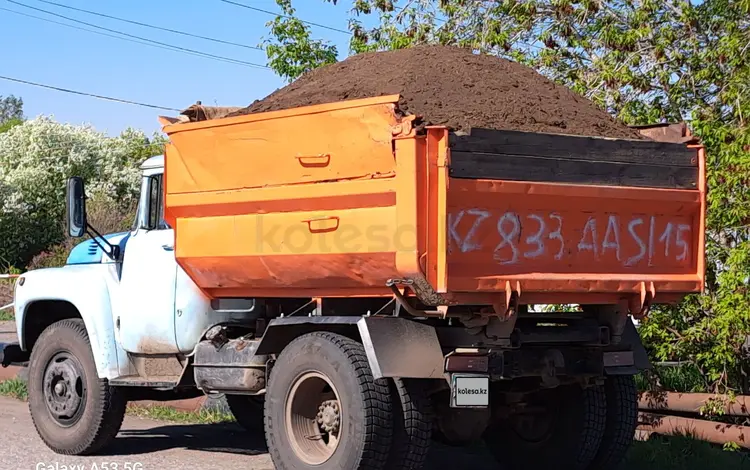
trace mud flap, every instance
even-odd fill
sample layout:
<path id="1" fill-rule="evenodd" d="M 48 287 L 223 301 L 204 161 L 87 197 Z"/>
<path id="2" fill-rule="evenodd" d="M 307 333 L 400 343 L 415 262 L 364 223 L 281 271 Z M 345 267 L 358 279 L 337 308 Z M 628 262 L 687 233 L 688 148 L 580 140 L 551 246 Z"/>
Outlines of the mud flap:
<path id="1" fill-rule="evenodd" d="M 613 364 L 609 364 L 605 356 L 605 373 L 608 375 L 634 375 L 644 370 L 653 368 L 646 351 L 641 341 L 637 330 L 632 321 L 628 320 L 625 324 L 621 340 L 621 344 L 630 346 L 630 350 L 626 351 L 631 357 L 630 364 L 625 366 Z M 604 353 L 608 355 L 614 353 Z"/>
<path id="2" fill-rule="evenodd" d="M 401 378 L 444 379 L 444 358 L 435 328 L 418 322 L 394 317 L 321 316 L 278 318 L 270 321 L 258 348 L 257 354 L 278 354 L 295 338 L 314 331 L 328 331 L 349 337 L 363 344 L 374 379 L 397 377 Z"/>
<path id="3" fill-rule="evenodd" d="M 437 379 L 444 379 L 444 357 L 434 328 L 417 322 L 398 318 L 376 317 L 362 317 L 357 324 L 360 335 L 375 379 L 386 377 Z"/>

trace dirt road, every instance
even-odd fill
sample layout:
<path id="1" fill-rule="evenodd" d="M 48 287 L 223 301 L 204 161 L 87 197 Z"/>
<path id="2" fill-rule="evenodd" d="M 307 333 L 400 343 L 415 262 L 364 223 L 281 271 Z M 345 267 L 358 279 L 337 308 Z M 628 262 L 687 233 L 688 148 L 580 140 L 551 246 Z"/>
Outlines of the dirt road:
<path id="1" fill-rule="evenodd" d="M 184 425 L 153 421 L 127 416 L 118 438 L 107 454 L 93 457 L 71 457 L 57 455 L 47 449 L 38 437 L 30 418 L 26 403 L 0 396 L 0 429 L 4 430 L 0 446 L 0 466 L 5 469 L 32 470 L 162 470 L 183 469 L 212 470 L 217 469 L 267 470 L 274 469 L 262 437 L 246 433 L 234 425 Z M 480 470 L 493 468 L 484 452 L 461 451 L 457 453 L 454 449 L 438 448 L 430 456 L 429 469 L 444 469 L 469 468 Z"/>
<path id="2" fill-rule="evenodd" d="M 261 437 L 248 435 L 232 425 L 180 425 L 146 420 L 128 416 L 117 439 L 108 454 L 91 457 L 71 457 L 58 455 L 47 449 L 37 435 L 28 412 L 27 404 L 13 399 L 0 397 L 0 427 L 3 431 L 3 442 L 0 446 L 0 460 L 3 468 L 25 470 L 141 470 L 198 469 L 202 470 L 239 469 L 265 470 L 273 468 Z"/>

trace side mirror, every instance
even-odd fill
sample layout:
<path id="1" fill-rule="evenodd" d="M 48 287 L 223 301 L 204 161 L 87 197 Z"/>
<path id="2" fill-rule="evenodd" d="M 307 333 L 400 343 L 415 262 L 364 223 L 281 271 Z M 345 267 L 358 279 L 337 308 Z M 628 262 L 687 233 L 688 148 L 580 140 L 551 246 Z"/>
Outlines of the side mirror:
<path id="1" fill-rule="evenodd" d="M 72 177 L 67 180 L 66 191 L 67 227 L 69 236 L 77 238 L 83 236 L 86 232 L 87 225 L 86 208 L 86 199 L 83 179 L 80 177 Z"/>

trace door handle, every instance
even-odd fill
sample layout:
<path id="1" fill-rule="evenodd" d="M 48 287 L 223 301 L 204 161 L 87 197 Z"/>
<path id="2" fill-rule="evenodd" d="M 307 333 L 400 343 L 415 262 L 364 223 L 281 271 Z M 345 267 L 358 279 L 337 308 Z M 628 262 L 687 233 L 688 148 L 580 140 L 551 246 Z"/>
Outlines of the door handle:
<path id="1" fill-rule="evenodd" d="M 172 251 L 174 250 L 174 246 L 172 245 L 164 244 L 166 245 L 162 245 L 163 250 L 168 251 Z"/>
<path id="2" fill-rule="evenodd" d="M 336 231 L 339 227 L 340 223 L 340 218 L 337 216 L 327 216 L 323 217 L 305 220 L 302 221 L 303 223 L 307 223 L 309 231 L 314 234 L 330 232 Z M 326 222 L 331 222 L 327 225 Z"/>
<path id="3" fill-rule="evenodd" d="M 320 168 L 329 166 L 331 159 L 331 154 L 320 154 L 318 155 L 312 155 L 296 156 L 293 158 L 297 159 L 300 165 L 307 168 L 314 167 Z"/>

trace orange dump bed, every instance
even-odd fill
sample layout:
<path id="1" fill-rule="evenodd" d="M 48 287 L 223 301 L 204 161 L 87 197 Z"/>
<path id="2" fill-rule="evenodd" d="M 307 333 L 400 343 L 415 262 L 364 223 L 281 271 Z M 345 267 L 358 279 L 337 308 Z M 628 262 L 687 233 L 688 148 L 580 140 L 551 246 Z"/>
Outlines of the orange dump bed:
<path id="1" fill-rule="evenodd" d="M 524 303 L 613 303 L 625 298 L 653 297 L 654 302 L 671 302 L 702 288 L 704 273 L 704 158 L 702 148 L 661 142 L 621 140 L 476 129 L 467 135 L 456 135 L 441 126 L 415 130 L 410 119 L 401 119 L 396 112 L 397 95 L 169 126 L 164 127 L 171 141 L 166 150 L 166 216 L 176 233 L 176 256 L 181 266 L 208 295 L 215 297 L 315 297 L 391 295 L 385 283 L 390 279 L 405 279 L 426 305 L 491 305 L 515 290 Z"/>

